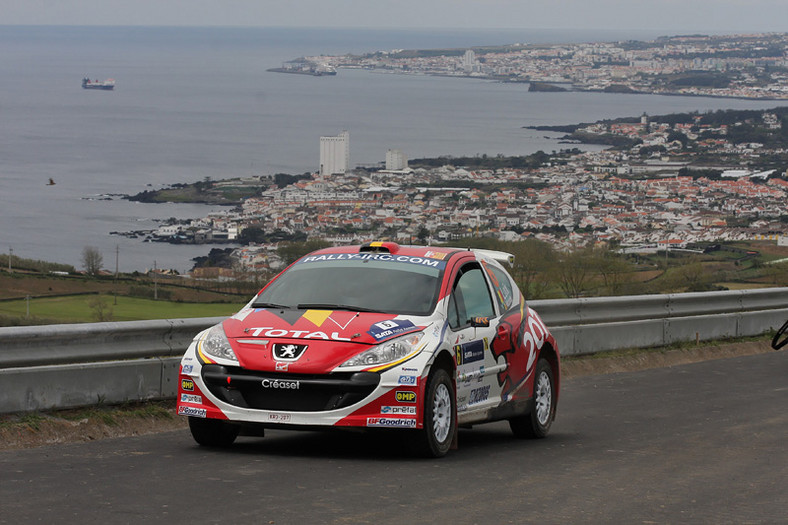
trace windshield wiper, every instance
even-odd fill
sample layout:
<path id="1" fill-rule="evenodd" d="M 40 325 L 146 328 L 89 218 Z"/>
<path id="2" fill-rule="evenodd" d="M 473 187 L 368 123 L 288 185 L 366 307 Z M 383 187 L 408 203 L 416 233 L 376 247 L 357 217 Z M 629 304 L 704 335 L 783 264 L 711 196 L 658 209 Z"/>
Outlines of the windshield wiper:
<path id="1" fill-rule="evenodd" d="M 295 307 L 298 309 L 316 309 L 339 310 L 343 310 L 359 312 L 380 312 L 380 310 L 349 305 L 326 303 L 300 303 Z"/>
<path id="2" fill-rule="evenodd" d="M 283 305 L 272 303 L 260 302 L 256 302 L 251 305 L 252 308 L 261 308 L 284 309 L 289 309 L 293 307 L 288 305 Z"/>

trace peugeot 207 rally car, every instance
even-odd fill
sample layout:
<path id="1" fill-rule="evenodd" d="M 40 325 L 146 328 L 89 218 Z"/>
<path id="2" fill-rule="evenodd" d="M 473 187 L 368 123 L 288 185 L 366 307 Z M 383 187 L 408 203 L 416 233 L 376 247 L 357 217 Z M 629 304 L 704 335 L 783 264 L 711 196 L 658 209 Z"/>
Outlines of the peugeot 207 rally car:
<path id="1" fill-rule="evenodd" d="M 200 445 L 222 446 L 231 444 L 241 430 L 257 430 L 267 427 L 283 428 L 350 427 L 407 429 L 424 454 L 443 456 L 455 442 L 458 426 L 507 419 L 515 436 L 546 437 L 554 418 L 559 393 L 560 360 L 556 342 L 535 311 L 530 308 L 501 262 L 512 262 L 513 256 L 500 252 L 430 247 L 401 246 L 390 242 L 377 242 L 360 246 L 323 249 L 302 257 L 277 276 L 236 315 L 197 335 L 181 360 L 177 412 L 188 417 L 191 434 Z"/>

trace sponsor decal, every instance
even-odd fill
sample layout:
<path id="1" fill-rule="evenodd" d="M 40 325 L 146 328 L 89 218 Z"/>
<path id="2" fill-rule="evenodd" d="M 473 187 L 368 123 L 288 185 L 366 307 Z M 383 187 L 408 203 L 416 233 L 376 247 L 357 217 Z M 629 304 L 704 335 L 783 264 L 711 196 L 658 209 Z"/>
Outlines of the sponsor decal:
<path id="1" fill-rule="evenodd" d="M 193 371 L 193 365 L 184 365 L 182 369 L 182 373 L 187 374 L 191 374 Z"/>
<path id="2" fill-rule="evenodd" d="M 415 325 L 410 320 L 388 320 L 376 323 L 371 326 L 367 333 L 371 335 L 378 341 L 415 329 Z"/>
<path id="3" fill-rule="evenodd" d="M 401 375 L 398 379 L 398 384 L 403 385 L 416 385 L 417 383 L 417 376 L 405 375 Z"/>
<path id="4" fill-rule="evenodd" d="M 335 325 L 342 330 L 346 330 L 348 326 L 356 316 L 356 313 L 348 311 L 317 310 L 313 309 L 311 310 L 306 310 L 302 317 L 303 318 L 308 320 L 317 327 L 321 327 L 326 321 L 330 321 Z"/>
<path id="5" fill-rule="evenodd" d="M 310 332 L 309 330 L 294 330 L 276 329 L 272 327 L 250 327 L 248 329 L 250 334 L 255 337 L 285 337 L 301 339 L 318 339 L 340 341 L 350 341 L 351 338 L 341 337 L 338 332 L 333 332 L 329 333 L 321 331 Z"/>
<path id="6" fill-rule="evenodd" d="M 485 401 L 489 398 L 490 384 L 482 387 L 471 390 L 469 394 L 468 405 L 479 403 Z"/>
<path id="7" fill-rule="evenodd" d="M 202 397 L 198 395 L 185 394 L 181 394 L 180 397 L 180 402 L 185 403 L 202 404 Z"/>
<path id="8" fill-rule="evenodd" d="M 181 415 L 195 417 L 205 418 L 208 410 L 201 408 L 197 408 L 186 406 L 178 406 L 178 415 Z"/>
<path id="9" fill-rule="evenodd" d="M 478 370 L 472 370 L 468 372 L 457 372 L 457 380 L 466 384 L 470 383 L 474 379 L 478 382 L 482 382 L 483 378 L 485 374 L 485 367 L 481 366 Z"/>
<path id="10" fill-rule="evenodd" d="M 289 367 L 289 363 L 287 362 L 276 362 L 275 365 L 275 370 L 284 372 L 288 371 Z"/>
<path id="11" fill-rule="evenodd" d="M 416 428 L 416 419 L 408 418 L 399 418 L 377 417 L 367 418 L 367 427 L 384 427 L 407 428 Z"/>
<path id="12" fill-rule="evenodd" d="M 498 337 L 494 339 L 492 347 L 493 354 L 496 359 L 503 357 L 507 365 L 505 369 L 498 374 L 498 381 L 502 388 L 502 398 L 507 401 L 525 383 L 532 372 L 539 351 L 544 344 L 547 337 L 548 331 L 539 317 L 523 303 L 521 298 L 521 309 L 515 309 L 509 312 L 501 321 L 500 325 L 508 327 L 510 336 L 505 339 Z"/>
<path id="13" fill-rule="evenodd" d="M 447 256 L 447 253 L 439 252 L 428 251 L 425 253 L 425 257 L 442 260 Z"/>
<path id="14" fill-rule="evenodd" d="M 288 361 L 290 362 L 298 360 L 303 354 L 308 347 L 307 345 L 303 345 L 284 343 L 275 343 L 272 350 L 274 359 L 281 361 Z"/>
<path id="15" fill-rule="evenodd" d="M 502 271 L 495 267 L 490 265 L 485 261 L 481 261 L 493 285 L 500 306 L 504 308 L 512 303 L 513 297 L 513 291 L 508 278 Z"/>
<path id="16" fill-rule="evenodd" d="M 435 258 L 429 258 L 414 256 L 399 255 L 380 253 L 350 253 L 346 254 L 331 254 L 317 255 L 305 257 L 299 260 L 297 264 L 331 261 L 358 260 L 370 260 L 413 264 L 441 269 L 445 267 L 445 261 Z"/>
<path id="17" fill-rule="evenodd" d="M 288 422 L 292 419 L 290 414 L 276 413 L 269 413 L 268 416 L 268 420 L 274 422 Z"/>
<path id="18" fill-rule="evenodd" d="M 191 379 L 181 379 L 181 389 L 185 391 L 191 392 L 194 391 L 194 381 Z"/>
<path id="19" fill-rule="evenodd" d="M 380 410 L 381 414 L 387 415 L 391 414 L 408 415 L 416 415 L 417 411 L 416 406 L 382 406 Z"/>
<path id="20" fill-rule="evenodd" d="M 395 396 L 397 402 L 404 403 L 417 403 L 417 395 L 415 392 L 407 391 L 396 391 Z"/>
<path id="21" fill-rule="evenodd" d="M 418 372 L 418 370 L 417 368 L 409 367 L 401 367 L 401 371 L 406 373 L 409 372 Z"/>
<path id="22" fill-rule="evenodd" d="M 292 390 L 296 390 L 300 389 L 300 381 L 294 380 L 274 379 L 274 380 L 266 378 L 261 381 L 261 386 L 266 389 Z"/>
<path id="23" fill-rule="evenodd" d="M 486 345 L 486 341 L 482 340 L 478 340 L 460 345 L 456 345 L 454 348 L 457 364 L 458 366 L 480 361 L 484 359 L 484 353 Z"/>

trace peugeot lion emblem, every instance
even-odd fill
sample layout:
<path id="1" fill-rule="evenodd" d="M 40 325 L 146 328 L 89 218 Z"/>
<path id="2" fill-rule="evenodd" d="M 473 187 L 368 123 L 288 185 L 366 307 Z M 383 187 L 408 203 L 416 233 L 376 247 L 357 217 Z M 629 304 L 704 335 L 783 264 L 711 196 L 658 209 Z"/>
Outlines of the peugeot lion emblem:
<path id="1" fill-rule="evenodd" d="M 298 360 L 307 348 L 307 345 L 277 343 L 273 345 L 273 356 L 276 360 L 285 361 L 294 361 Z"/>

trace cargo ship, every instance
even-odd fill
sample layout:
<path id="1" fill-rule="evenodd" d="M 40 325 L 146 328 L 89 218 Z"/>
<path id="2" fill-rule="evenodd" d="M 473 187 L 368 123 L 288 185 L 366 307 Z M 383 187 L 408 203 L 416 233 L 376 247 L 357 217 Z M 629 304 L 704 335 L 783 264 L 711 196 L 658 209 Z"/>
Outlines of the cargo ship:
<path id="1" fill-rule="evenodd" d="M 114 89 L 115 85 L 114 79 L 108 79 L 103 81 L 97 80 L 91 80 L 86 77 L 82 79 L 82 87 L 85 89 L 91 89 L 110 90 Z"/>

